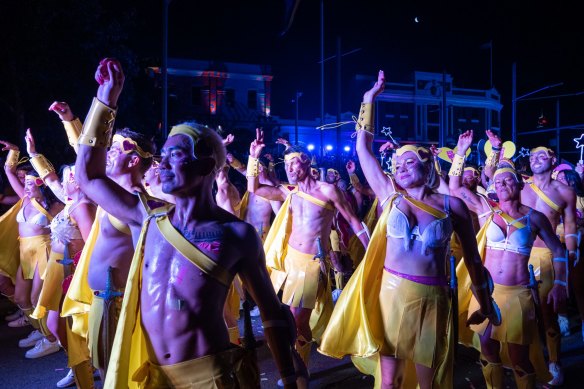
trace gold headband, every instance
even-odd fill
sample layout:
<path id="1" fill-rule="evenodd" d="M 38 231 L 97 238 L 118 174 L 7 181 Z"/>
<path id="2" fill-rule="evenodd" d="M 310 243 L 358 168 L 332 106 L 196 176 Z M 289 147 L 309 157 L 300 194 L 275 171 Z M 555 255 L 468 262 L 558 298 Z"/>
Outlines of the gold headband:
<path id="1" fill-rule="evenodd" d="M 118 134 L 114 134 L 112 141 L 120 143 L 122 150 L 122 152 L 126 154 L 135 151 L 140 157 L 145 158 L 150 158 L 154 155 L 150 152 L 146 152 L 132 139 Z M 126 147 L 131 146 L 131 149 Z"/>
<path id="2" fill-rule="evenodd" d="M 199 140 L 201 136 L 201 132 L 200 130 L 190 126 L 184 124 L 173 126 L 168 136 L 169 138 L 176 135 L 181 134 L 188 136 L 193 140 L 193 144 L 196 144 L 198 140 Z"/>
<path id="3" fill-rule="evenodd" d="M 399 157 L 405 153 L 406 152 L 410 151 L 416 154 L 417 158 L 422 162 L 424 162 L 428 161 L 428 157 L 423 158 L 420 154 L 420 151 L 424 152 L 429 154 L 430 152 L 427 148 L 419 146 L 409 145 L 404 145 L 396 150 L 396 155 Z"/>
<path id="4" fill-rule="evenodd" d="M 518 175 L 517 177 L 517 172 L 513 169 L 512 168 L 504 167 L 505 168 L 500 168 L 496 170 L 493 176 L 493 180 L 498 174 L 507 173 L 509 173 L 513 174 L 513 175 L 518 183 L 519 182 Z"/>
<path id="5" fill-rule="evenodd" d="M 480 174 L 478 170 L 472 167 L 466 167 L 465 166 L 464 171 L 472 171 L 473 173 L 476 177 L 480 176 Z"/>
<path id="6" fill-rule="evenodd" d="M 39 177 L 32 175 L 27 175 L 29 174 L 25 175 L 25 181 L 27 180 L 32 181 L 35 185 L 39 187 L 44 185 L 44 184 L 43 180 Z"/>
<path id="7" fill-rule="evenodd" d="M 541 146 L 531 149 L 530 154 L 530 155 L 535 153 L 537 152 L 544 151 L 548 157 L 552 157 L 556 155 L 555 154 L 554 151 L 546 147 Z"/>
<path id="8" fill-rule="evenodd" d="M 306 155 L 306 154 L 299 152 L 293 152 L 288 154 L 287 153 L 284 157 L 285 162 L 286 161 L 290 161 L 292 159 L 297 157 L 298 158 L 301 160 L 305 159 L 301 156 Z"/>

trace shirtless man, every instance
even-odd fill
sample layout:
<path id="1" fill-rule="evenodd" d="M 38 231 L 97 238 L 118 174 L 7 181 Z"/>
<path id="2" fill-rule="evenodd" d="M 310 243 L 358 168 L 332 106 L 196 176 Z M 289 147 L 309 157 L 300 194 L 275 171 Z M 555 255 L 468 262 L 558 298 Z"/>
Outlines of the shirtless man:
<path id="1" fill-rule="evenodd" d="M 65 300 L 61 316 L 72 316 L 74 321 L 81 318 L 76 314 L 89 311 L 87 334 L 90 353 L 94 367 L 99 369 L 102 379 L 104 379 L 117 323 L 134 248 L 131 231 L 128 226 L 101 208 L 97 213 L 92 234 L 88 239 L 75 274 Z M 89 163 L 103 163 L 107 176 L 126 191 L 131 194 L 137 190 L 145 191 L 142 186 L 142 178 L 151 165 L 154 148 L 153 143 L 143 135 L 128 129 L 117 130 L 110 148 L 103 156 L 103 160 L 93 160 Z M 51 108 L 66 123 L 73 123 L 77 120 L 66 103 L 59 103 Z M 86 193 L 93 201 L 93 193 Z M 85 124 L 91 124 L 89 115 Z M 118 295 L 108 295 L 108 291 L 113 292 Z"/>
<path id="2" fill-rule="evenodd" d="M 334 185 L 324 182 L 316 181 L 310 174 L 311 160 L 307 152 L 297 146 L 289 146 L 284 153 L 285 167 L 289 180 L 296 183 L 297 187 L 282 185 L 276 187 L 259 184 L 257 167 L 260 154 L 265 145 L 263 141 L 263 132 L 258 129 L 255 140 L 251 143 L 249 161 L 247 167 L 248 189 L 258 195 L 270 200 L 285 201 L 266 239 L 264 247 L 273 285 L 276 292 L 283 290 L 282 302 L 290 307 L 295 319 L 299 335 L 296 348 L 307 365 L 313 338 L 318 339 L 328 320 L 327 314 L 332 307 L 329 274 L 330 267 L 325 254 L 330 251 L 329 240 L 335 209 L 348 221 L 352 229 L 358 234 L 363 245 L 367 246 L 369 239 L 367 231 L 362 225 L 338 188 Z M 317 311 L 325 314 L 320 316 L 320 320 L 313 319 L 313 326 L 309 322 L 315 307 L 322 308 Z M 320 254 L 319 260 L 314 260 L 316 253 Z M 318 238 L 322 244 L 322 252 L 319 248 Z"/>
<path id="3" fill-rule="evenodd" d="M 558 162 L 554 152 L 550 149 L 545 147 L 538 147 L 531 150 L 529 160 L 533 176 L 531 180 L 527 182 L 521 193 L 521 203 L 542 212 L 549 220 L 555 232 L 561 218 L 564 224 L 566 246 L 569 254 L 569 260 L 572 264 L 576 256 L 577 242 L 576 219 L 576 195 L 573 189 L 551 178 L 552 171 Z M 547 298 L 548 294 L 554 285 L 563 281 L 554 280 L 552 257 L 552 253 L 539 237 L 535 242 L 531 254 L 529 263 L 534 265 L 536 275 L 542 282 L 539 287 L 539 291 L 543 316 L 549 360 L 549 369 L 554 378 L 550 381 L 550 385 L 561 385 L 563 381 L 563 375 L 560 365 L 560 355 L 561 335 L 557 319 L 557 315 Z"/>
<path id="4" fill-rule="evenodd" d="M 259 239 L 253 228 L 217 206 L 211 193 L 216 172 L 225 162 L 225 150 L 220 138 L 211 128 L 180 125 L 173 128 L 161 152 L 160 174 L 163 191 L 175 196 L 176 206 L 159 208 L 155 213 L 147 204 L 140 203 L 144 196 L 130 193 L 107 176 L 105 168 L 106 148 L 124 78 L 121 66 L 117 60 L 110 59 L 101 63 L 97 72 L 101 82 L 81 139 L 96 139 L 92 143 L 80 141 L 77 163 L 80 184 L 107 211 L 129 225 L 134 235 L 139 237 L 124 297 L 124 302 L 104 388 L 135 387 L 137 381 L 149 387 L 174 387 L 184 385 L 202 388 L 222 386 L 228 388 L 236 387 L 242 368 L 243 348 L 231 347 L 223 316 L 223 308 L 229 285 L 237 272 L 259 306 L 266 329 L 265 333 L 286 387 L 297 387 L 291 351 L 291 322 L 279 302 L 269 283 Z M 109 115 L 109 121 L 92 120 L 103 115 Z"/>

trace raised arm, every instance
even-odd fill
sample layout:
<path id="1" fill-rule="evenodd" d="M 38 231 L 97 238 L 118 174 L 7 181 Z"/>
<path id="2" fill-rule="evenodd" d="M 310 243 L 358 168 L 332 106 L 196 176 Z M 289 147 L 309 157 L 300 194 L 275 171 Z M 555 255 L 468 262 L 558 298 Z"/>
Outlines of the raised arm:
<path id="1" fill-rule="evenodd" d="M 378 79 L 372 88 L 364 94 L 358 121 L 356 125 L 357 135 L 356 149 L 362 170 L 366 179 L 376 196 L 381 199 L 385 199 L 396 191 L 392 182 L 385 174 L 377 160 L 372 150 L 374 131 L 373 123 L 374 117 L 374 99 L 384 90 L 385 84 L 384 72 L 379 70 Z"/>
<path id="2" fill-rule="evenodd" d="M 37 152 L 36 148 L 36 144 L 30 128 L 27 129 L 25 139 L 27 147 L 27 151 L 32 165 L 35 170 L 39 175 L 39 176 L 51 190 L 54 194 L 61 202 L 65 203 L 67 197 L 63 189 L 62 184 L 53 166 L 44 155 Z"/>
<path id="3" fill-rule="evenodd" d="M 7 178 L 13 189 L 20 199 L 25 196 L 24 191 L 24 185 L 21 183 L 16 174 L 16 168 L 18 164 L 20 152 L 18 147 L 11 143 L 6 141 L 0 140 L 0 142 L 3 146 L 2 151 L 8 151 L 4 167 Z"/>
<path id="4" fill-rule="evenodd" d="M 502 148 L 502 142 L 498 135 L 491 130 L 487 130 L 486 134 L 492 146 L 492 150 L 485 163 L 485 166 L 483 170 L 486 176 L 491 180 L 498 165 Z"/>
<path id="5" fill-rule="evenodd" d="M 577 219 L 576 192 L 570 187 L 562 185 L 559 190 L 562 197 L 566 204 L 562 216 L 563 221 L 566 246 L 569 252 L 569 257 L 572 263 L 576 260 L 576 251 L 578 248 L 577 227 L 576 223 Z"/>
<path id="6" fill-rule="evenodd" d="M 82 124 L 79 118 L 74 115 L 69 106 L 66 102 L 60 102 L 54 101 L 49 108 L 49 111 L 55 112 L 59 117 L 62 122 L 66 132 L 68 139 L 69 143 L 73 148 L 76 153 L 78 152 L 78 139 L 81 133 L 82 129 Z"/>
<path id="7" fill-rule="evenodd" d="M 456 153 L 449 172 L 449 190 L 451 194 L 463 200 L 470 210 L 478 214 L 488 211 L 488 209 L 484 209 L 486 206 L 479 195 L 478 195 L 463 185 L 464 163 L 467 150 L 470 148 L 473 140 L 473 130 L 469 130 L 459 135 Z"/>
<path id="8" fill-rule="evenodd" d="M 256 131 L 256 138 L 250 145 L 250 151 L 246 174 L 248 183 L 248 191 L 269 200 L 280 201 L 285 201 L 285 193 L 278 187 L 260 184 L 259 181 L 259 158 L 262 150 L 265 146 L 263 139 L 263 131 L 259 127 Z"/>
<path id="9" fill-rule="evenodd" d="M 124 76 L 121 65 L 116 59 L 104 59 L 100 63 L 96 72 L 96 79 L 99 84 L 98 90 L 84 124 L 83 131 L 79 139 L 79 149 L 76 162 L 76 179 L 84 193 L 110 213 L 124 222 L 141 224 L 142 216 L 137 196 L 133 195 L 106 176 L 106 167 L 107 149 L 110 145 L 117 107 L 118 98 L 123 88 Z"/>

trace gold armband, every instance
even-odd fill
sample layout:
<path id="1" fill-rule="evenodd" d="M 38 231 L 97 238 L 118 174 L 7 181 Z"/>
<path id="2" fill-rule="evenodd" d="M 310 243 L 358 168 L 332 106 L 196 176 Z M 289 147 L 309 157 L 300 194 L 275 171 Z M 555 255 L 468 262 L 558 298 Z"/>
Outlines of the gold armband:
<path id="1" fill-rule="evenodd" d="M 363 187 L 362 186 L 358 177 L 355 173 L 351 174 L 350 173 L 349 179 L 350 177 L 350 182 L 351 184 L 356 190 L 361 191 Z"/>
<path id="2" fill-rule="evenodd" d="M 94 147 L 109 147 L 111 144 L 113 129 L 117 111 L 105 105 L 96 98 L 94 98 L 92 104 L 85 121 L 82 132 L 78 140 L 78 144 Z"/>
<path id="3" fill-rule="evenodd" d="M 465 157 L 457 154 L 455 154 L 448 175 L 451 176 L 462 176 L 462 173 L 464 169 L 464 165 Z"/>
<path id="4" fill-rule="evenodd" d="M 31 164 L 35 170 L 39 175 L 40 178 L 44 180 L 44 178 L 50 174 L 56 172 L 53 166 L 44 155 L 40 154 L 35 155 L 31 156 L 30 160 Z"/>
<path id="5" fill-rule="evenodd" d="M 374 112 L 374 108 L 373 103 L 362 103 L 361 106 L 359 116 L 355 128 L 357 131 L 362 130 L 374 134 L 373 118 Z"/>
<path id="6" fill-rule="evenodd" d="M 80 136 L 83 126 L 81 122 L 77 117 L 71 121 L 64 121 L 62 122 L 68 138 L 69 143 L 74 149 L 76 153 L 78 149 L 78 140 Z"/>
<path id="7" fill-rule="evenodd" d="M 244 167 L 242 163 L 237 159 L 234 156 L 230 165 L 231 167 L 235 169 L 239 169 Z"/>
<path id="8" fill-rule="evenodd" d="M 21 151 L 17 150 L 10 149 L 7 155 L 5 163 L 5 166 L 12 168 L 18 165 L 20 152 Z"/>
<path id="9" fill-rule="evenodd" d="M 259 159 L 251 156 L 249 156 L 248 160 L 246 177 L 257 177 L 259 174 Z"/>
<path id="10" fill-rule="evenodd" d="M 492 150 L 490 154 L 486 160 L 485 165 L 486 166 L 493 167 L 497 167 L 498 165 L 500 154 L 500 150 Z"/>

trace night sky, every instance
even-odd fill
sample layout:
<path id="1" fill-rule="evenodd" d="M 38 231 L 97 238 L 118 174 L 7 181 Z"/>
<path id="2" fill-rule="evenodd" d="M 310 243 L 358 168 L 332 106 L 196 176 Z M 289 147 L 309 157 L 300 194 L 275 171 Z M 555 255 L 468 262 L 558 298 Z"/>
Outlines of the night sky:
<path id="1" fill-rule="evenodd" d="M 354 88 L 354 74 L 375 75 L 378 69 L 384 69 L 389 82 L 410 82 L 414 71 L 445 72 L 452 74 L 456 87 L 487 89 L 490 85 L 489 50 L 480 47 L 493 41 L 493 84 L 503 97 L 503 132 L 510 127 L 511 79 L 511 63 L 517 62 L 517 90 L 520 95 L 553 83 L 564 82 L 562 87 L 549 89 L 536 97 L 584 91 L 584 83 L 580 74 L 584 64 L 580 13 L 575 4 L 564 2 L 475 1 L 455 2 L 325 0 L 325 58 L 335 55 L 337 38 L 341 40 L 343 53 L 358 49 L 360 51 L 344 56 L 342 63 L 342 111 L 356 111 L 363 91 Z M 0 112 L 6 120 L 1 135 L 10 137 L 14 129 L 21 131 L 30 124 L 43 126 L 55 120 L 45 109 L 55 99 L 69 99 L 83 116 L 95 91 L 92 75 L 99 58 L 120 55 L 128 74 L 124 99 L 125 121 L 142 120 L 146 114 L 156 116 L 159 111 L 153 91 L 147 91 L 143 71 L 146 66 L 159 66 L 162 49 L 162 0 L 125 1 L 97 0 L 76 1 L 70 0 L 40 2 L 24 0 L 0 5 L 0 32 L 4 37 L 0 53 L 0 67 L 6 81 L 0 93 Z M 171 0 L 169 8 L 169 56 L 186 58 L 271 65 L 274 77 L 272 115 L 291 119 L 294 115 L 293 98 L 297 90 L 303 92 L 300 109 L 300 118 L 315 119 L 320 111 L 320 0 L 301 0 L 291 29 L 282 37 L 285 0 L 242 1 L 226 0 L 204 1 Z M 332 60 L 325 65 L 326 113 L 336 114 L 336 62 Z M 580 116 L 582 96 L 562 98 L 562 120 L 571 123 L 584 122 Z M 552 101 L 521 103 L 519 114 L 535 124 L 540 110 L 552 118 Z"/>

